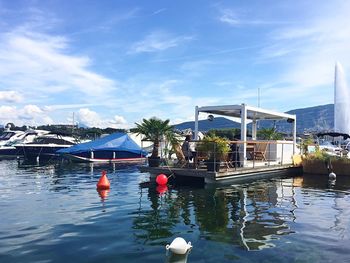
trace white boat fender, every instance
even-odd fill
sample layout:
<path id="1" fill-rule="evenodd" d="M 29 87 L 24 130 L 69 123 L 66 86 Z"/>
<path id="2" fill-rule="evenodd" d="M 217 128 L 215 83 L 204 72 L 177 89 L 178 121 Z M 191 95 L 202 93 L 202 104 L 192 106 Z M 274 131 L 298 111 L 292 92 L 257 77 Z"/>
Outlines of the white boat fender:
<path id="1" fill-rule="evenodd" d="M 329 175 L 329 179 L 336 179 L 336 174 L 333 172 L 332 171 Z"/>
<path id="2" fill-rule="evenodd" d="M 170 250 L 172 253 L 177 254 L 186 254 L 188 250 L 190 250 L 192 247 L 191 242 L 186 243 L 186 242 L 183 238 L 179 237 L 177 237 L 172 241 L 170 245 L 166 245 L 166 250 Z"/>

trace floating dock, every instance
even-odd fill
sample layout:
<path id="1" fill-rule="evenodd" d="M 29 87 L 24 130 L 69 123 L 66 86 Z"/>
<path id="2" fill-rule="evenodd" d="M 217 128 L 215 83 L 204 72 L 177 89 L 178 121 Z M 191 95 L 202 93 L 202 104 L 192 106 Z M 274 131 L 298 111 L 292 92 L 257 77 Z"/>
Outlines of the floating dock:
<path id="1" fill-rule="evenodd" d="M 231 183 L 254 180 L 258 179 L 269 178 L 276 176 L 290 175 L 291 176 L 298 175 L 302 173 L 302 168 L 291 165 L 273 165 L 269 166 L 252 167 L 236 168 L 229 168 L 220 170 L 219 172 L 207 171 L 207 169 L 197 169 L 185 167 L 186 168 L 169 167 L 165 166 L 159 167 L 150 167 L 146 166 L 140 167 L 141 172 L 149 172 L 152 178 L 159 174 L 173 175 L 175 179 L 190 181 L 201 181 L 208 184 L 217 183 Z"/>

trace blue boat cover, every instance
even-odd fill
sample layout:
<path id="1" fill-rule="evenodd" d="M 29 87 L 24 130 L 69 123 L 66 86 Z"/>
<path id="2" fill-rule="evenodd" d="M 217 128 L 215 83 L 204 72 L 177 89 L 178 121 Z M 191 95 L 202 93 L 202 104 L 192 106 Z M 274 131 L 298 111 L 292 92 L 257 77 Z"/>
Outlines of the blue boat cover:
<path id="1" fill-rule="evenodd" d="M 138 154 L 142 154 L 143 156 L 147 156 L 147 152 L 143 150 L 137 143 L 130 138 L 128 134 L 119 132 L 100 138 L 89 142 L 78 144 L 68 148 L 58 150 L 57 153 L 61 153 L 74 154 L 86 152 L 102 150 L 107 151 L 126 151 Z"/>

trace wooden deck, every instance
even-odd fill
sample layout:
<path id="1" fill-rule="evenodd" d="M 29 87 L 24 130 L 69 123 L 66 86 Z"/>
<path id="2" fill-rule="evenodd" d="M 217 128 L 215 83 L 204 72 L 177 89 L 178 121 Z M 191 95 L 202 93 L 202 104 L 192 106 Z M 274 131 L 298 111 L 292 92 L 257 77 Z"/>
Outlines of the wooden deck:
<path id="1" fill-rule="evenodd" d="M 283 175 L 296 175 L 302 173 L 302 169 L 299 167 L 295 167 L 291 165 L 273 165 L 269 166 L 238 168 L 225 168 L 217 172 L 212 172 L 205 169 L 184 168 L 166 167 L 168 166 L 158 167 L 151 167 L 145 166 L 139 168 L 143 172 L 149 172 L 152 177 L 162 173 L 168 175 L 174 174 L 175 178 L 180 177 L 184 177 L 190 180 L 192 177 L 193 180 L 201 178 L 206 183 L 232 183 L 242 181 L 247 181 Z"/>

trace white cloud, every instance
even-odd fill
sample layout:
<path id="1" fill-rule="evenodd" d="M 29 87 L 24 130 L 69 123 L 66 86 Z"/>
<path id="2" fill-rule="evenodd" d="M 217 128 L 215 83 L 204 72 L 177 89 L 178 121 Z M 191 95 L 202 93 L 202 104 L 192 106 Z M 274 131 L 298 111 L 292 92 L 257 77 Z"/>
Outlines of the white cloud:
<path id="1" fill-rule="evenodd" d="M 0 91 L 0 101 L 4 101 L 10 103 L 16 103 L 22 101 L 23 98 L 22 97 L 18 92 L 14 91 Z"/>
<path id="2" fill-rule="evenodd" d="M 162 8 L 160 9 L 159 9 L 155 11 L 150 15 L 154 16 L 152 15 L 157 15 L 166 11 L 168 10 L 166 8 Z"/>
<path id="3" fill-rule="evenodd" d="M 98 113 L 87 108 L 83 108 L 78 111 L 78 115 L 77 118 L 79 123 L 91 127 L 107 128 L 107 127 L 123 129 L 127 129 L 129 126 L 127 122 L 124 117 L 117 115 L 115 115 L 113 119 L 102 119 L 100 115 Z"/>
<path id="4" fill-rule="evenodd" d="M 120 98 L 118 98 L 113 101 L 114 105 L 124 105 L 121 109 L 133 119 L 132 124 L 130 121 L 130 126 L 133 127 L 133 123 L 142 121 L 142 118 L 149 118 L 155 116 L 162 119 L 171 119 L 173 124 L 175 120 L 185 120 L 194 119 L 194 110 L 196 105 L 200 106 L 213 105 L 218 104 L 228 98 L 208 97 L 204 97 L 201 93 L 191 96 L 189 87 L 189 83 L 185 83 L 183 80 L 175 79 L 170 79 L 160 80 L 157 82 L 152 80 L 148 81 L 135 77 L 133 79 L 124 83 L 125 87 L 121 86 L 121 91 Z M 138 93 L 138 97 L 134 95 Z"/>
<path id="5" fill-rule="evenodd" d="M 123 116 L 115 115 L 114 118 L 116 124 L 120 124 L 122 125 L 127 124 L 127 122 Z"/>
<path id="6" fill-rule="evenodd" d="M 239 18 L 238 20 L 236 13 L 233 10 L 229 9 L 221 9 L 221 16 L 219 17 L 219 21 L 226 23 L 232 26 L 236 26 L 240 24 Z"/>
<path id="7" fill-rule="evenodd" d="M 254 26 L 275 25 L 291 24 L 293 22 L 285 21 L 279 21 L 260 19 L 255 19 L 251 16 L 245 19 L 242 19 L 242 12 L 237 12 L 236 10 L 228 8 L 224 8 L 220 7 L 219 10 L 220 15 L 217 19 L 221 22 L 229 25 L 235 27 L 243 25 Z"/>
<path id="8" fill-rule="evenodd" d="M 82 104 L 63 104 L 53 105 L 45 106 L 42 108 L 46 111 L 54 111 L 61 110 L 72 109 L 86 107 L 90 106 L 94 106 L 98 105 L 94 103 L 94 104 L 89 103 L 86 103 Z"/>
<path id="9" fill-rule="evenodd" d="M 255 61 L 259 64 L 263 63 L 273 65 L 278 73 L 273 76 L 276 85 L 268 87 L 262 93 L 262 97 L 266 102 L 271 103 L 277 100 L 282 106 L 284 102 L 290 105 L 290 101 L 294 102 L 293 108 L 331 103 L 333 103 L 333 96 L 334 70 L 335 62 L 339 60 L 344 66 L 344 68 L 350 70 L 350 54 L 349 50 L 350 38 L 350 29 L 347 25 L 348 21 L 348 11 L 350 7 L 350 3 L 346 1 L 337 1 L 333 2 L 325 2 L 316 9 L 312 10 L 305 9 L 302 16 L 307 18 L 292 26 L 291 25 L 279 27 L 267 35 L 266 47 L 261 50 L 260 56 Z M 281 96 L 281 94 L 288 94 L 288 96 Z"/>
<path id="10" fill-rule="evenodd" d="M 115 82 L 94 72 L 89 69 L 91 62 L 90 58 L 83 56 L 78 56 L 69 54 L 68 39 L 58 36 L 52 36 L 44 34 L 35 33 L 28 31 L 14 30 L 12 32 L 0 35 L 0 88 L 5 87 L 23 95 L 28 100 L 34 100 L 38 95 L 45 96 L 55 99 L 52 94 L 64 92 L 70 92 L 75 96 L 79 95 L 79 100 L 85 99 L 98 96 L 103 98 L 116 88 Z"/>
<path id="11" fill-rule="evenodd" d="M 173 48 L 185 42 L 189 41 L 193 39 L 193 37 L 187 36 L 173 36 L 165 32 L 159 31 L 155 31 L 145 37 L 145 39 L 135 43 L 131 47 L 129 51 L 129 53 L 147 53 L 161 51 L 171 48 Z"/>
<path id="12" fill-rule="evenodd" d="M 16 119 L 17 111 L 15 106 L 0 106 L 0 119 L 2 123 L 6 122 L 3 120 L 7 120 L 13 116 Z"/>
<path id="13" fill-rule="evenodd" d="M 26 105 L 21 108 L 14 106 L 0 106 L 0 123 L 5 124 L 11 122 L 18 126 L 27 125 L 34 126 L 46 124 L 52 124 L 53 120 L 43 111 L 36 105 Z"/>
<path id="14" fill-rule="evenodd" d="M 101 123 L 101 121 L 100 117 L 96 112 L 92 111 L 87 108 L 83 108 L 78 111 L 78 120 L 80 123 L 90 127 L 99 127 Z"/>
<path id="15" fill-rule="evenodd" d="M 23 108 L 23 112 L 25 115 L 29 115 L 31 116 L 33 115 L 42 114 L 43 112 L 38 106 L 34 105 L 27 105 Z"/>

